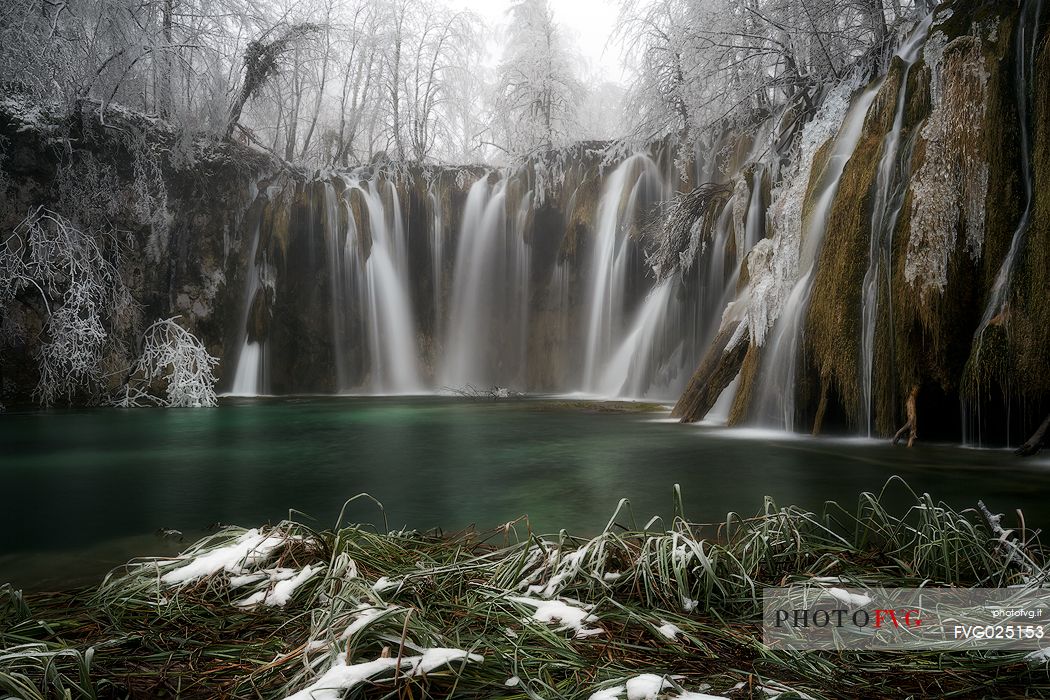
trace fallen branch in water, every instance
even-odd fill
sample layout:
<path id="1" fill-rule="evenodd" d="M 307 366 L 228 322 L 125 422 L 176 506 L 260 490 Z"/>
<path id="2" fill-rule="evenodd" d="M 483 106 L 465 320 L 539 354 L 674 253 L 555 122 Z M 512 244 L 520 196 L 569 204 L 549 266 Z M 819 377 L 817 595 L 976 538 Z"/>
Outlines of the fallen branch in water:
<path id="1" fill-rule="evenodd" d="M 485 389 L 479 388 L 469 384 L 461 388 L 446 387 L 442 387 L 442 391 L 455 395 L 468 398 L 487 398 L 496 399 L 519 398 L 525 397 L 526 393 L 517 392 L 505 387 L 495 386 Z"/>

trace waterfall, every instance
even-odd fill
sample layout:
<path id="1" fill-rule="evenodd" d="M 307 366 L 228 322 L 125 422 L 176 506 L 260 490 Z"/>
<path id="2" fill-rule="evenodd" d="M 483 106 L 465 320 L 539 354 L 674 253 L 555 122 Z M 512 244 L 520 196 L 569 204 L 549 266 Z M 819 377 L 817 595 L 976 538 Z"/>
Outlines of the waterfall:
<path id="1" fill-rule="evenodd" d="M 245 340 L 240 352 L 231 391 L 226 395 L 238 397 L 254 397 L 260 394 L 260 382 L 262 349 L 260 342 L 250 342 Z"/>
<path id="2" fill-rule="evenodd" d="M 488 296 L 495 281 L 492 258 L 499 252 L 498 247 L 505 224 L 504 207 L 506 180 L 498 182 L 495 188 L 490 187 L 488 177 L 482 177 L 469 190 L 456 251 L 445 358 L 440 373 L 441 383 L 451 388 L 459 388 L 475 383 L 485 385 L 496 381 L 487 370 L 486 353 L 490 332 L 490 313 L 484 306 L 492 300 Z"/>
<path id="3" fill-rule="evenodd" d="M 707 424 L 724 426 L 728 424 L 729 419 L 732 408 L 741 380 L 741 374 L 738 373 L 720 394 L 710 410 L 704 417 L 703 423 Z"/>
<path id="4" fill-rule="evenodd" d="M 653 362 L 661 358 L 653 356 L 656 342 L 666 320 L 668 303 L 673 286 L 673 279 L 666 279 L 651 291 L 636 315 L 632 326 L 612 356 L 605 364 L 595 384 L 589 388 L 602 396 L 620 396 L 634 398 L 645 397 L 649 388 Z"/>
<path id="5" fill-rule="evenodd" d="M 751 195 L 748 205 L 748 209 L 745 221 L 744 235 L 737 239 L 737 249 L 738 267 L 742 263 L 747 252 L 760 240 L 765 237 L 765 223 L 764 219 L 765 209 L 762 191 L 763 178 L 766 171 L 764 166 L 756 166 L 751 187 Z"/>
<path id="6" fill-rule="evenodd" d="M 258 258 L 261 235 L 261 214 L 253 228 L 252 252 L 249 259 L 247 280 L 245 286 L 245 292 L 239 328 L 240 338 L 240 351 L 237 357 L 232 385 L 226 396 L 252 397 L 257 396 L 266 391 L 265 380 L 265 350 L 263 341 L 253 341 L 249 339 L 248 325 L 253 305 L 264 284 L 264 271 L 260 269 Z"/>
<path id="7" fill-rule="evenodd" d="M 431 233 L 430 237 L 431 263 L 431 273 L 433 277 L 434 330 L 435 334 L 443 327 L 444 311 L 443 306 L 444 284 L 444 256 L 445 240 L 443 220 L 443 214 L 439 197 L 432 184 L 428 191 L 428 199 L 431 209 Z"/>
<path id="8" fill-rule="evenodd" d="M 631 258 L 638 255 L 637 247 L 628 232 L 637 217 L 640 195 L 644 194 L 648 200 L 666 198 L 663 179 L 655 162 L 646 155 L 639 154 L 630 157 L 617 167 L 604 185 L 598 205 L 592 256 L 590 262 L 585 335 L 585 353 L 582 389 L 590 393 L 608 394 L 610 386 L 606 368 L 623 357 L 625 342 L 618 342 L 623 336 L 625 325 L 625 292 Z M 612 395 L 620 393 L 618 388 Z"/>
<path id="9" fill-rule="evenodd" d="M 336 372 L 336 387 L 340 392 L 349 389 L 349 356 L 350 352 L 347 322 L 347 313 L 349 296 L 346 281 L 347 268 L 343 251 L 345 235 L 340 224 L 341 203 L 331 181 L 324 181 L 324 234 L 327 246 L 330 294 L 330 313 L 332 328 L 333 361 Z"/>
<path id="10" fill-rule="evenodd" d="M 905 63 L 898 90 L 894 120 L 891 131 L 884 136 L 881 158 L 878 167 L 872 217 L 868 264 L 862 288 L 862 324 L 860 360 L 862 397 L 866 430 L 870 438 L 873 425 L 873 375 L 875 336 L 878 306 L 880 270 L 884 269 L 887 299 L 891 290 L 890 264 L 892 253 L 892 237 L 902 207 L 908 179 L 898 171 L 901 135 L 906 104 L 908 80 L 911 69 L 916 62 L 933 20 L 932 12 L 915 29 L 895 54 Z"/>
<path id="11" fill-rule="evenodd" d="M 794 430 L 796 374 L 803 325 L 812 287 L 817 261 L 823 240 L 828 218 L 844 169 L 860 139 L 865 117 L 882 83 L 875 83 L 867 88 L 851 105 L 835 139 L 833 149 L 813 194 L 812 204 L 806 221 L 800 246 L 797 269 L 799 273 L 779 313 L 771 340 L 766 344 L 757 405 L 762 409 L 761 422 L 789 430 Z"/>
<path id="12" fill-rule="evenodd" d="M 1043 0 L 1026 0 L 1023 4 L 1015 41 L 1015 95 L 1020 126 L 1022 177 L 1025 189 L 1025 206 L 1012 238 L 1009 250 L 999 269 L 975 337 L 975 343 L 979 345 L 981 335 L 994 318 L 1004 312 L 1014 267 L 1030 223 L 1034 197 L 1031 127 L 1031 91 L 1035 65 L 1035 59 Z"/>
<path id="13" fill-rule="evenodd" d="M 756 244 L 765 237 L 766 229 L 765 217 L 767 204 L 763 195 L 763 181 L 767 165 L 756 161 L 742 223 L 734 222 L 734 241 L 736 248 L 736 260 L 733 270 L 724 283 L 722 293 L 715 308 L 716 312 L 708 317 L 706 330 L 696 354 L 700 356 L 709 345 L 721 327 L 724 319 L 723 312 L 728 312 L 737 296 L 737 287 L 747 254 Z M 739 372 L 720 395 L 703 420 L 709 423 L 723 425 L 727 423 L 731 409 L 741 382 Z M 743 195 L 738 191 L 734 196 L 734 201 L 727 203 L 726 210 L 735 209 L 737 204 L 735 198 Z M 751 158 L 755 158 L 759 155 L 753 151 Z"/>
<path id="14" fill-rule="evenodd" d="M 368 389 L 374 393 L 413 393 L 423 390 L 423 383 L 420 377 L 414 319 L 406 283 L 408 275 L 407 247 L 398 194 L 392 182 L 384 182 L 389 198 L 389 212 L 378 183 L 374 179 L 366 184 L 359 181 L 350 183 L 347 189 L 348 198 L 353 191 L 359 192 L 367 208 L 371 246 L 363 266 L 355 254 L 348 262 L 363 268 L 364 313 L 370 359 L 371 374 Z"/>

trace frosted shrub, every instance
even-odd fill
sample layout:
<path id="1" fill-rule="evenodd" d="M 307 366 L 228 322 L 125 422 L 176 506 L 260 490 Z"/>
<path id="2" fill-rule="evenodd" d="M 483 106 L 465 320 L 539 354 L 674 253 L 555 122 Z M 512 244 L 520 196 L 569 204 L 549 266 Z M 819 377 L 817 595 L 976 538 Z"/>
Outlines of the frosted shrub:
<path id="1" fill-rule="evenodd" d="M 0 310 L 24 292 L 38 294 L 45 312 L 44 335 L 37 351 L 40 375 L 35 393 L 43 405 L 52 405 L 61 394 L 71 398 L 76 391 L 96 389 L 104 378 L 103 364 L 109 340 L 106 321 L 126 314 L 132 302 L 118 272 L 120 249 L 111 231 L 95 236 L 87 234 L 60 215 L 41 207 L 29 214 L 0 244 Z M 13 332 L 17 326 L 4 323 L 5 334 Z"/>
<path id="2" fill-rule="evenodd" d="M 944 35 L 938 32 L 931 37 L 923 56 L 931 72 L 931 112 L 921 132 L 925 147 L 925 157 L 912 182 L 912 213 L 905 268 L 905 279 L 918 290 L 922 301 L 927 301 L 931 293 L 943 291 L 947 283 L 948 263 L 961 231 L 965 234 L 966 247 L 974 261 L 981 255 L 985 230 L 985 204 L 988 188 L 988 165 L 983 141 L 988 79 L 980 38 L 971 36 L 958 38 L 946 46 Z"/>
<path id="3" fill-rule="evenodd" d="M 145 402 L 168 407 L 209 407 L 218 404 L 214 388 L 216 381 L 213 369 L 219 360 L 209 354 L 199 339 L 176 323 L 176 318 L 155 321 L 144 333 L 142 351 L 136 367 L 137 384 L 145 385 L 145 389 L 132 387 L 133 382 L 129 382 L 123 397 L 116 401 L 117 405 L 128 407 L 140 405 Z M 161 397 L 150 394 L 148 389 L 159 380 L 166 382 L 165 396 Z"/>

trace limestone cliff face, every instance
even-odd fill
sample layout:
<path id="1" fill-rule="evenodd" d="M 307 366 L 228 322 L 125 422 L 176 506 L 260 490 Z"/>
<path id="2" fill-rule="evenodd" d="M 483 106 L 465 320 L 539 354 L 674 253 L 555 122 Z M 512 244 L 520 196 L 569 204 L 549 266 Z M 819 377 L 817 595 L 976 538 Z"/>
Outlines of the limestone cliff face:
<path id="1" fill-rule="evenodd" d="M 222 358 L 232 300 L 227 291 L 243 277 L 244 231 L 258 185 L 280 172 L 281 166 L 266 156 L 231 143 L 185 143 L 159 123 L 113 108 L 100 121 L 97 104 L 83 103 L 75 114 L 50 113 L 47 108 L 25 103 L 15 95 L 0 102 L 0 230 L 10 233 L 31 209 L 44 205 L 87 231 L 111 233 L 124 251 L 120 273 L 136 303 L 129 323 L 108 329 L 106 382 L 83 396 L 69 397 L 74 403 L 97 402 L 123 381 L 137 349 L 141 331 L 156 319 L 179 315 L 179 322 L 204 340 L 210 352 Z M 10 405 L 28 404 L 38 376 L 34 354 L 46 318 L 40 298 L 28 298 L 3 309 L 5 322 L 19 325 L 23 331 L 8 335 L 0 354 L 0 399 Z"/>
<path id="2" fill-rule="evenodd" d="M 922 383 L 929 428 L 950 431 L 958 424 L 958 401 L 970 345 L 986 294 L 1005 252 L 1020 213 L 1019 152 L 1013 84 L 1013 44 L 1017 7 L 1000 3 L 1001 7 L 962 7 L 932 28 L 922 54 L 907 76 L 898 173 L 906 187 L 892 238 L 888 285 L 879 284 L 872 389 L 875 428 L 885 435 L 893 432 L 902 420 L 903 400 L 912 384 Z M 824 390 L 829 391 L 832 415 L 838 422 L 855 427 L 864 420 L 861 357 L 864 276 L 870 261 L 874 203 L 886 134 L 890 132 L 904 71 L 900 59 L 895 60 L 868 115 L 864 134 L 845 171 L 831 214 L 819 264 L 805 335 L 807 361 L 802 376 L 805 414 L 811 418 Z"/>
<path id="3" fill-rule="evenodd" d="M 1050 318 L 1047 307 L 1050 232 L 1048 90 L 1040 72 L 1050 66 L 1046 39 L 1050 16 L 1035 24 L 1035 3 L 991 2 L 941 4 L 916 62 L 909 68 L 895 57 L 868 112 L 860 141 L 845 167 L 829 214 L 802 329 L 794 399 L 795 423 L 815 430 L 865 431 L 869 419 L 875 433 L 890 435 L 904 420 L 904 398 L 913 385 L 921 386 L 919 406 L 925 436 L 930 438 L 1004 440 L 1030 430 L 1048 408 L 1047 376 L 1050 365 Z M 763 412 L 757 388 L 770 352 L 768 342 L 725 346 L 728 337 L 720 335 L 676 410 L 685 420 L 698 420 L 734 375 L 739 376 L 729 424 L 751 423 Z M 1022 226 L 1026 197 L 1022 112 L 1028 110 L 1034 196 L 1028 227 Z M 889 189 L 879 175 L 898 104 L 904 109 Z M 826 161 L 830 139 L 816 154 L 803 217 L 811 214 L 816 180 Z M 872 231 L 878 216 L 880 188 L 891 201 L 891 231 Z M 869 381 L 866 387 L 864 311 L 874 309 Z M 751 255 L 743 275 L 746 281 L 768 260 Z M 996 307 L 996 284 L 1006 278 L 1002 306 Z M 865 279 L 875 269 L 874 298 L 865 289 Z M 742 285 L 741 303 L 753 303 L 748 284 Z M 741 314 L 728 314 L 722 329 L 731 328 Z M 1023 56 L 1034 57 L 1034 71 L 1019 64 Z M 872 266 L 872 254 L 883 256 Z"/>

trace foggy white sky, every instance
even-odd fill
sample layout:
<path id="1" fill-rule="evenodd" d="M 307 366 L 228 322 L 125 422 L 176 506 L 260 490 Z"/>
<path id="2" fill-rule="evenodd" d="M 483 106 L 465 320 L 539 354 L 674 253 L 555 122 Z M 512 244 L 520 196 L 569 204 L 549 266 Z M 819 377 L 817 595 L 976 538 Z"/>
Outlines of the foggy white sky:
<path id="1" fill-rule="evenodd" d="M 609 40 L 616 22 L 619 6 L 618 0 L 551 0 L 551 5 L 557 21 L 568 31 L 570 38 L 576 42 L 576 49 L 602 78 L 614 82 L 623 82 L 621 54 L 621 45 Z M 471 10 L 485 20 L 492 29 L 502 29 L 506 24 L 507 18 L 506 13 L 512 0 L 451 0 L 449 6 Z M 499 34 L 494 31 L 490 37 L 489 62 L 495 64 L 499 59 Z"/>

